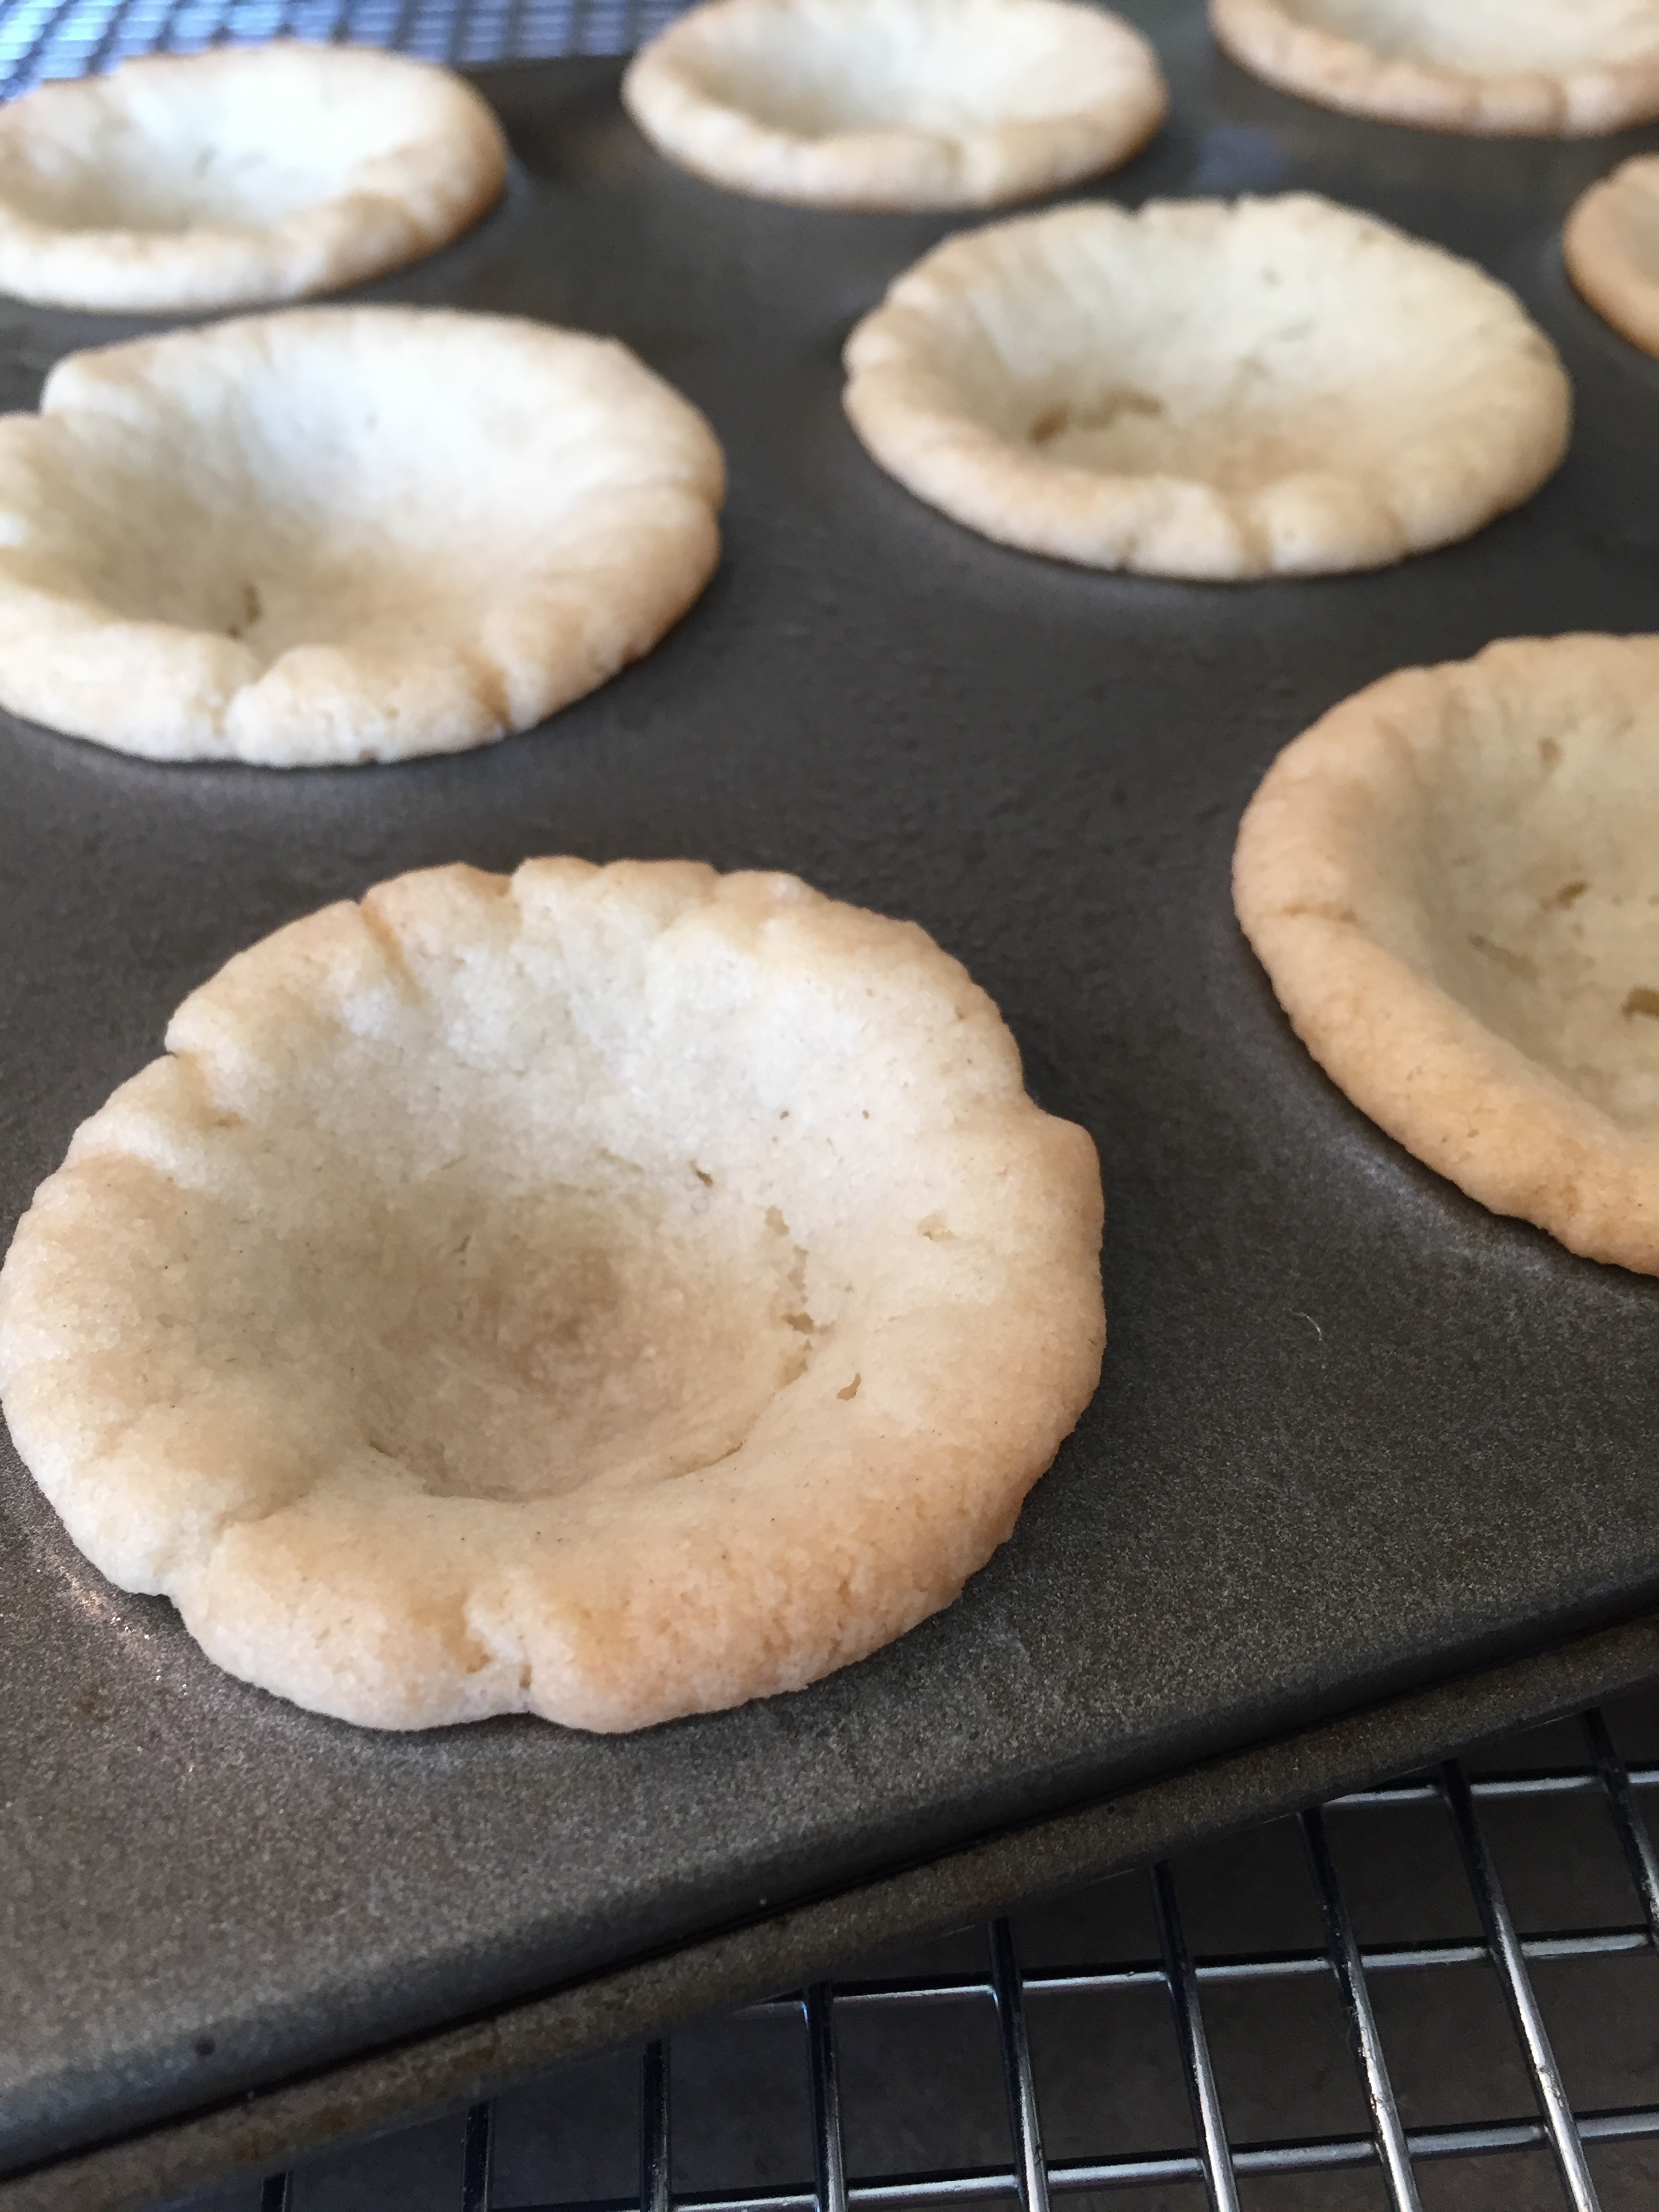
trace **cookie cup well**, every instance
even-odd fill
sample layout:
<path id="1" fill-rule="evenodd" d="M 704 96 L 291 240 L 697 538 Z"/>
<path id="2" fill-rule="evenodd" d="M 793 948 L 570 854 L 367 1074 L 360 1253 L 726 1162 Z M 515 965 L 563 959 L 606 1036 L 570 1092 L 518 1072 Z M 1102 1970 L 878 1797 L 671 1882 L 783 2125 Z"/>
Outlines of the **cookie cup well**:
<path id="1" fill-rule="evenodd" d="M 154 759 L 228 759 L 279 767 L 349 764 L 466 749 L 535 724 L 650 648 L 699 593 L 718 559 L 723 457 L 703 418 L 617 343 L 515 319 L 423 308 L 343 307 L 289 310 L 69 356 L 47 378 L 39 413 L 0 418 L 0 705 L 51 727 Z"/>
<path id="2" fill-rule="evenodd" d="M 1659 155 L 1631 159 L 1591 188 L 1575 204 L 1563 231 L 1563 255 L 1575 285 L 1589 304 L 1632 343 L 1659 357 Z"/>
<path id="3" fill-rule="evenodd" d="M 179 1009 L 167 1050 L 85 1124 L 24 1218 L 0 1276 L 0 1390 L 17 1448 L 84 1553 L 124 1589 L 166 1592 L 220 1665 L 304 1705 L 380 1728 L 413 1728 L 520 1711 L 599 1730 L 627 1729 L 799 1686 L 865 1655 L 950 1601 L 997 1546 L 1096 1387 L 1103 1343 L 1099 1172 L 1091 1139 L 1026 1097 L 1014 1044 L 988 999 L 921 930 L 824 899 L 787 876 L 728 876 L 694 866 L 536 860 L 508 879 L 454 867 L 403 878 L 284 929 L 233 961 Z"/>
<path id="4" fill-rule="evenodd" d="M 506 140 L 487 102 L 458 76 L 425 62 L 366 49 L 279 40 L 264 46 L 132 59 L 107 75 L 47 84 L 0 109 L 0 289 L 39 303 L 90 310 L 197 312 L 282 302 L 343 288 L 427 255 L 465 230 L 499 197 L 506 177 Z"/>
<path id="5" fill-rule="evenodd" d="M 1582 637 L 1496 644 L 1470 663 L 1398 672 L 1340 705 L 1281 753 L 1245 812 L 1233 867 L 1237 913 L 1297 1034 L 1341 1091 L 1408 1150 L 1492 1211 L 1531 1220 L 1579 1255 L 1659 1273 L 1659 639 Z"/>
<path id="6" fill-rule="evenodd" d="M 721 186 L 768 198 L 846 208 L 922 209 L 987 206 L 1036 196 L 1122 163 L 1160 126 L 1168 99 L 1152 46 L 1117 17 L 1072 0 L 711 0 L 669 25 L 633 61 L 623 80 L 623 100 L 642 131 L 667 158 Z"/>
<path id="7" fill-rule="evenodd" d="M 1339 111 L 1411 125 L 1469 135 L 1564 137 L 1605 135 L 1659 115 L 1659 0 L 1210 0 L 1212 25 L 1220 46 L 1242 66 L 1280 89 Z"/>
<path id="8" fill-rule="evenodd" d="M 1528 496 L 1559 462 L 1570 432 L 1571 387 L 1553 348 L 1507 290 L 1476 268 L 1370 217 L 1300 194 L 1282 198 L 1152 203 L 1133 214 L 1102 204 L 1072 206 L 948 240 L 902 275 L 848 340 L 846 410 L 871 455 L 911 490 L 963 523 L 1007 544 L 1094 566 L 1218 580 L 1374 568 L 1466 535 Z"/>

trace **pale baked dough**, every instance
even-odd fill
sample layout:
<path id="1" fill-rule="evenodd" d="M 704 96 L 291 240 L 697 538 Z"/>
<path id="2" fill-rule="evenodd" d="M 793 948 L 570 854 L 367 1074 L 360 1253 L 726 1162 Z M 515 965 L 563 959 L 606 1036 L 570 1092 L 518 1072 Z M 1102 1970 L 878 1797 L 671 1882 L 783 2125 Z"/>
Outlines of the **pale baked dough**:
<path id="1" fill-rule="evenodd" d="M 1571 390 L 1554 350 L 1508 291 L 1476 268 L 1375 220 L 1307 195 L 1236 202 L 1152 203 L 1133 214 L 1108 204 L 1079 204 L 950 239 L 902 276 L 848 342 L 846 410 L 872 457 L 917 495 L 985 535 L 1027 550 L 1104 568 L 1217 580 L 1372 568 L 1467 535 L 1528 496 L 1559 462 L 1569 434 Z"/>
<path id="2" fill-rule="evenodd" d="M 47 84 L 0 109 L 0 289 L 36 302 L 85 309 L 149 311 L 214 309 L 294 300 L 349 285 L 419 258 L 458 235 L 496 199 L 506 178 L 506 143 L 491 109 L 469 85 L 443 68 L 381 52 L 281 40 L 266 46 L 128 60 L 109 75 Z"/>
<path id="3" fill-rule="evenodd" d="M 1239 917 L 1299 1036 L 1342 1091 L 1406 1147 L 1492 1210 L 1534 1221 L 1578 1254 L 1659 1273 L 1659 638 L 1579 637 L 1498 643 L 1470 663 L 1399 672 L 1347 701 L 1282 752 L 1247 810 L 1237 841 L 1233 887 Z"/>
<path id="4" fill-rule="evenodd" d="M 69 356 L 48 377 L 40 413 L 0 418 L 0 706 L 59 730 L 156 759 L 228 758 L 284 767 L 388 760 L 468 748 L 534 724 L 649 648 L 698 594 L 717 560 L 722 456 L 703 419 L 617 343 L 509 319 L 437 310 L 361 307 L 291 310 Z"/>
<path id="5" fill-rule="evenodd" d="M 1210 0 L 1216 38 L 1234 59 L 1270 84 L 1336 110 L 1427 128 L 1477 135 L 1576 137 L 1603 135 L 1659 115 L 1659 0 Z"/>
<path id="6" fill-rule="evenodd" d="M 1627 161 L 1584 194 L 1571 210 L 1563 233 L 1564 256 L 1570 273 L 1581 295 L 1622 335 L 1650 353 L 1659 356 L 1659 155 L 1645 155 Z"/>
<path id="7" fill-rule="evenodd" d="M 179 1007 L 158 1060 L 85 1123 L 23 1220 L 0 1275 L 0 1389 L 16 1447 L 86 1555 L 122 1588 L 167 1594 L 218 1664 L 302 1705 L 366 1724 L 410 1729 L 521 1710 L 596 1730 L 623 1729 L 803 1685 L 871 1651 L 951 1601 L 1000 1541 L 1096 1387 L 1103 1345 L 1099 1170 L 1091 1139 L 1026 1097 L 1017 1050 L 988 997 L 918 928 L 826 900 L 789 876 L 719 876 L 702 866 L 542 860 L 505 879 L 457 866 L 404 877 L 288 927 L 239 957 Z"/>
<path id="8" fill-rule="evenodd" d="M 1154 133 L 1168 112 L 1166 91 L 1151 46 L 1116 16 L 1071 0 L 711 0 L 669 25 L 635 59 L 624 76 L 622 97 L 640 129 L 669 159 L 722 186 L 773 199 L 860 208 L 918 209 L 985 206 L 1041 194 L 1122 163 Z"/>

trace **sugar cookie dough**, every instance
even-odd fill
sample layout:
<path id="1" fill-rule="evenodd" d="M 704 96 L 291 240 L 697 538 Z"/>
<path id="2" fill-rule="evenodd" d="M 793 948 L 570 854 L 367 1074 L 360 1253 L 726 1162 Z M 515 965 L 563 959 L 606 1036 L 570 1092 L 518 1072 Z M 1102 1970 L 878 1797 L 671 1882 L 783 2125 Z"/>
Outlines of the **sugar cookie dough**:
<path id="1" fill-rule="evenodd" d="M 637 56 L 623 79 L 623 99 L 641 130 L 667 157 L 720 185 L 772 199 L 873 209 L 984 207 L 1049 191 L 1124 162 L 1161 125 L 1168 99 L 1152 46 L 1119 18 L 1074 0 L 710 0 L 669 25 Z"/>
<path id="2" fill-rule="evenodd" d="M 1241 65 L 1281 89 L 1337 110 L 1427 128 L 1477 135 L 1576 137 L 1603 135 L 1659 115 L 1659 0 L 1211 0 L 1211 20 L 1218 42 Z"/>
<path id="3" fill-rule="evenodd" d="M 1563 233 L 1563 249 L 1567 268 L 1577 289 L 1606 320 L 1636 345 L 1659 357 L 1659 155 L 1645 155 L 1627 161 L 1584 194 L 1570 214 Z"/>
<path id="4" fill-rule="evenodd" d="M 1309 195 L 1276 198 L 1151 203 L 1134 214 L 1105 204 L 1076 205 L 951 238 L 899 277 L 848 341 L 846 408 L 865 447 L 902 483 L 957 520 L 1007 544 L 1097 567 L 1212 580 L 1371 568 L 1465 536 L 1529 496 L 1560 461 L 1570 433 L 1571 386 L 1553 348 L 1508 291 L 1477 268 L 1376 221 Z"/>
<path id="5" fill-rule="evenodd" d="M 1488 1208 L 1534 1221 L 1579 1255 L 1659 1273 L 1659 638 L 1577 637 L 1495 644 L 1470 663 L 1398 672 L 1343 703 L 1281 753 L 1247 810 L 1238 837 L 1233 886 L 1239 918 L 1299 1036 L 1342 1091 L 1401 1144 Z"/>
<path id="6" fill-rule="evenodd" d="M 0 417 L 0 706 L 58 730 L 155 759 L 232 759 L 286 767 L 390 760 L 469 748 L 532 725 L 646 652 L 696 598 L 716 562 L 723 459 L 703 419 L 618 343 L 525 321 L 442 310 L 361 307 L 290 310 L 70 356 L 47 379 L 39 414 Z"/>
<path id="7" fill-rule="evenodd" d="M 216 309 L 294 300 L 347 286 L 417 259 L 457 236 L 498 198 L 506 175 L 506 141 L 489 105 L 459 76 L 429 64 L 370 50 L 280 40 L 266 46 L 131 59 L 108 75 L 47 84 L 0 108 L 0 290 L 40 303 L 93 310 L 166 311 Z"/>
<path id="8" fill-rule="evenodd" d="M 167 1049 L 83 1126 L 24 1218 L 0 1274 L 0 1393 L 18 1449 L 85 1554 L 124 1589 L 166 1593 L 220 1666 L 304 1705 L 368 1725 L 405 1729 L 521 1711 L 596 1730 L 625 1729 L 801 1686 L 872 1650 L 951 1601 L 1000 1543 L 1095 1389 L 1103 1347 L 1099 1170 L 1091 1139 L 1025 1096 L 1017 1049 L 988 997 L 918 928 L 827 900 L 789 876 L 719 875 L 702 866 L 537 860 L 507 879 L 454 866 L 404 877 L 281 930 L 231 962 L 173 1016 Z"/>

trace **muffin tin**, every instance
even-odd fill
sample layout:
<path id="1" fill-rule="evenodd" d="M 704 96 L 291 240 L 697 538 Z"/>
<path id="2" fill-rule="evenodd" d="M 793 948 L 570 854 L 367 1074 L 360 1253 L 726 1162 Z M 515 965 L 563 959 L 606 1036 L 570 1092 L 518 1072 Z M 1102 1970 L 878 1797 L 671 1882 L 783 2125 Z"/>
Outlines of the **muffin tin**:
<path id="1" fill-rule="evenodd" d="M 1498 634 L 1659 629 L 1659 373 L 1581 306 L 1559 267 L 1559 222 L 1586 183 L 1659 134 L 1568 146 L 1464 143 L 1346 120 L 1273 94 L 1212 53 L 1196 0 L 1146 6 L 1176 98 L 1166 132 L 1099 191 L 1114 198 L 1316 188 L 1471 256 L 1515 287 L 1565 354 L 1580 399 L 1573 453 L 1533 503 L 1467 544 L 1373 576 L 1228 588 L 1086 574 L 987 544 L 914 501 L 866 460 L 839 410 L 842 336 L 949 219 L 792 210 L 717 192 L 649 155 L 619 111 L 611 63 L 552 63 L 482 74 L 518 157 L 507 201 L 467 240 L 363 296 L 453 302 L 616 332 L 709 414 L 733 468 L 725 565 L 704 600 L 653 656 L 540 731 L 467 757 L 305 775 L 145 765 L 15 723 L 0 726 L 0 878 L 9 893 L 0 1234 L 108 1090 L 156 1052 L 172 1006 L 233 951 L 289 918 L 402 869 L 457 857 L 501 869 L 534 852 L 679 856 L 797 871 L 833 894 L 921 921 L 1001 1003 L 1041 1102 L 1091 1129 L 1106 1170 L 1109 1350 L 1102 1392 L 1003 1550 L 954 1607 L 869 1661 L 797 1695 L 617 1739 L 510 1721 L 408 1738 L 362 1733 L 281 1705 L 212 1669 L 163 1602 L 117 1594 L 78 1558 L 8 1449 L 0 1465 L 6 1601 L 4 1988 L 0 2027 L 0 2208 L 131 2202 L 475 2087 L 1017 1893 L 1132 1858 L 1585 1697 L 1653 1666 L 1659 1593 L 1659 1284 L 1577 1261 L 1528 1227 L 1489 1217 L 1404 1155 L 1333 1091 L 1289 1032 L 1231 916 L 1227 866 L 1241 808 L 1276 749 L 1339 697 L 1403 662 L 1467 655 Z M 23 405 L 62 352 L 154 324 L 0 307 L 0 399 Z"/>

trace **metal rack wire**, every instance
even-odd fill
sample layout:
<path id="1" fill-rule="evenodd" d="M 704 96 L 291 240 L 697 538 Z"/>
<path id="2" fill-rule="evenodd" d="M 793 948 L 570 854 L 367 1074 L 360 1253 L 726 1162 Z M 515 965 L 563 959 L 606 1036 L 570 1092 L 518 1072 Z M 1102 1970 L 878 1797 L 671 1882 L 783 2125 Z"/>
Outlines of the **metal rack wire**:
<path id="1" fill-rule="evenodd" d="M 1052 1966 L 1023 1965 L 1015 1923 L 1004 1917 L 982 1930 L 984 1966 L 975 1972 L 877 1974 L 827 1983 L 749 2008 L 738 2020 L 791 2021 L 804 2037 L 814 2173 L 799 2185 L 718 2191 L 676 2188 L 670 2042 L 653 2041 L 640 2057 L 635 2104 L 640 2179 L 636 2193 L 584 2201 L 579 2212 L 913 2212 L 975 2200 L 1017 2201 L 1023 2212 L 1046 2212 L 1053 2199 L 1184 2184 L 1215 2212 L 1237 2212 L 1260 2179 L 1368 2170 L 1389 2212 L 1422 2212 L 1421 2173 L 1429 2166 L 1541 2148 L 1552 2158 L 1560 2202 L 1578 2212 L 1610 2212 L 1591 2170 L 1590 2148 L 1659 2137 L 1659 2103 L 1574 2110 L 1533 1979 L 1539 1963 L 1659 1955 L 1659 1858 L 1639 1805 L 1640 1792 L 1659 1789 L 1659 1765 L 1626 1765 L 1600 1711 L 1580 1717 L 1583 1761 L 1532 1771 L 1473 1772 L 1454 1759 L 1435 1772 L 1352 1794 L 1301 1814 L 1297 1825 L 1324 1940 L 1319 1947 L 1224 1955 L 1194 1954 L 1184 1927 L 1181 1874 L 1166 1863 L 1146 1875 L 1159 1955 Z M 841 2043 L 854 2014 L 979 2006 L 994 2021 L 1006 2113 L 1006 2160 L 948 2171 L 849 2172 Z M 1052 2000 L 1133 1990 L 1162 1992 L 1193 2118 L 1190 2144 L 1060 2158 L 1045 2153 L 1041 2070 L 1034 2063 L 1030 2021 Z M 1315 1977 L 1338 1994 L 1369 2126 L 1279 2140 L 1239 2140 L 1230 2132 L 1213 2059 L 1206 2001 L 1224 1986 L 1283 1983 Z M 1535 2109 L 1498 2118 L 1408 2126 L 1393 2085 L 1371 1990 L 1385 1977 L 1485 1965 L 1498 1977 Z M 1556 1932 L 1518 1932 L 1487 1832 L 1491 1808 L 1568 1799 L 1595 1800 L 1610 1822 L 1639 1916 L 1626 1923 Z M 1408 1808 L 1437 1808 L 1449 1832 L 1480 1935 L 1389 1945 L 1360 1943 L 1339 1863 L 1355 1822 L 1375 1826 Z M 464 2212 L 532 2212 L 495 2185 L 495 2112 L 482 2103 L 466 2116 L 456 2201 Z M 260 2212 L 301 2212 L 292 2178 L 279 2174 L 264 2182 Z M 536 2203 L 533 2212 L 576 2212 L 569 2198 Z"/>
<path id="2" fill-rule="evenodd" d="M 629 51 L 681 9 L 685 0 L 9 0 L 0 9 L 0 98 L 10 98 L 46 80 L 102 72 L 131 56 L 155 52 L 187 52 L 222 43 L 256 44 L 283 35 L 384 46 L 462 66 L 571 55 L 611 55 Z"/>

